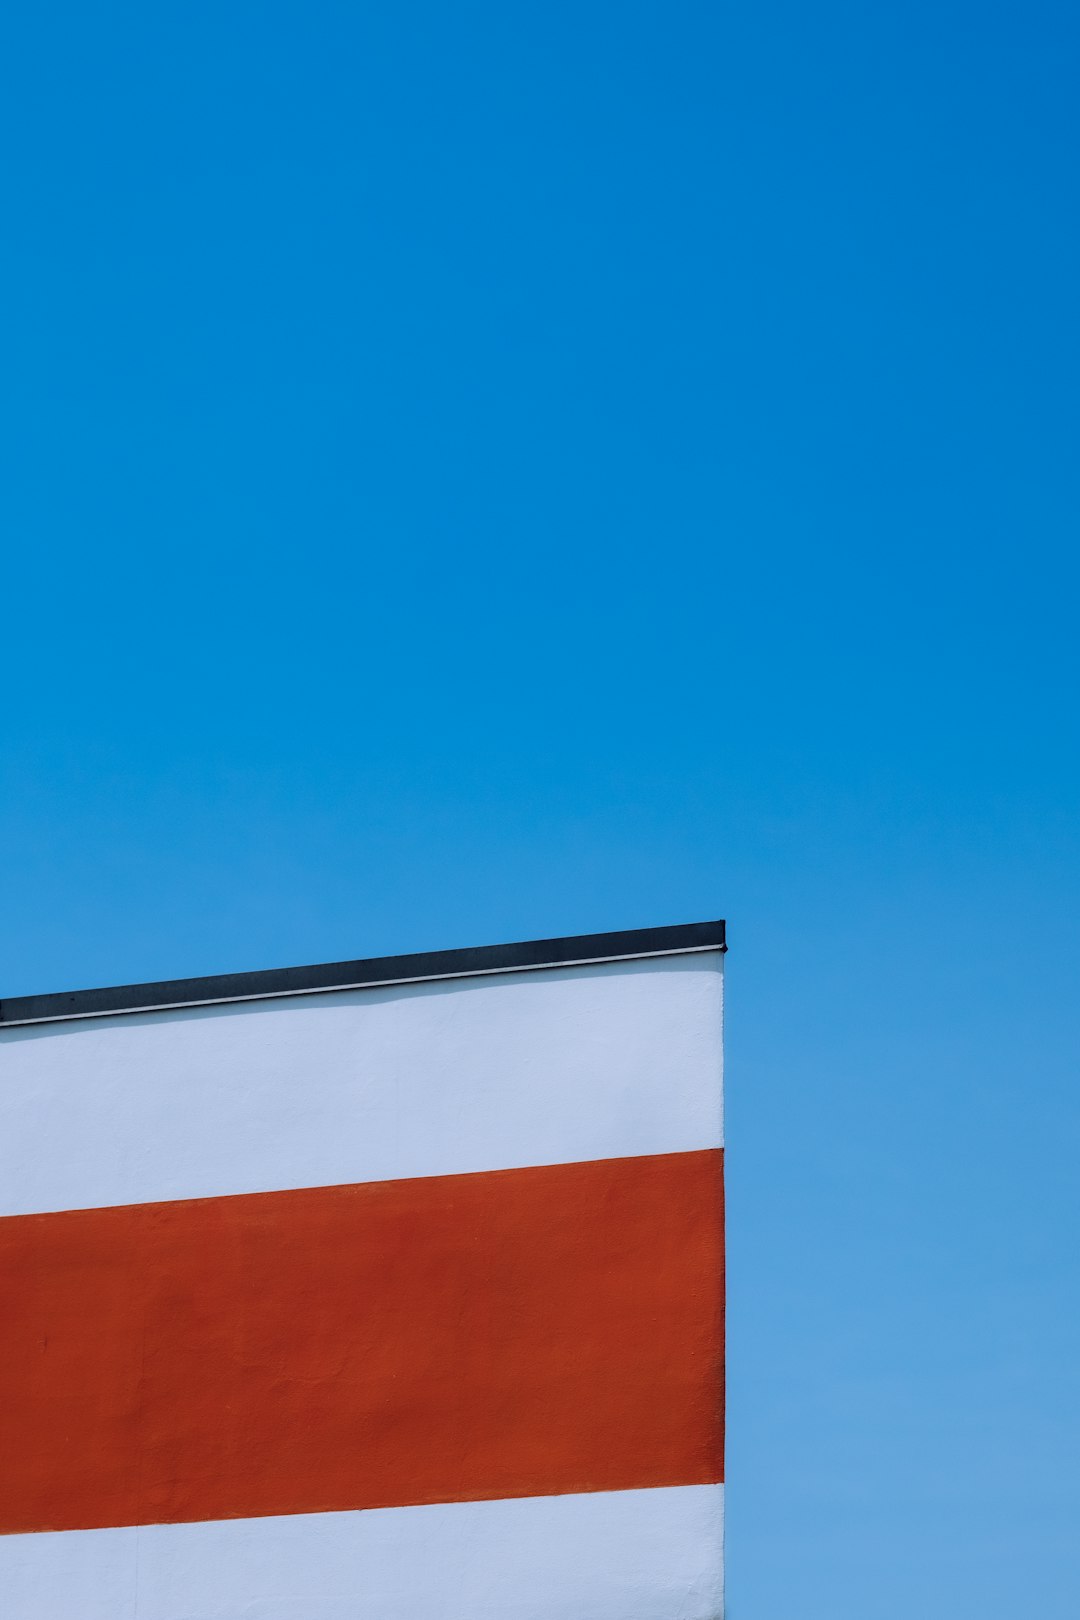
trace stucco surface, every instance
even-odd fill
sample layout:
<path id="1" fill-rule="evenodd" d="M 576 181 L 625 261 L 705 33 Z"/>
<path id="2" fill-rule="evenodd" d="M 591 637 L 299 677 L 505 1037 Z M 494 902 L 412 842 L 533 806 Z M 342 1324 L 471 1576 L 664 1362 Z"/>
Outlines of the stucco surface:
<path id="1" fill-rule="evenodd" d="M 8 1459 L 7 1535 L 0 1535 L 0 1611 L 6 1620 L 642 1620 L 717 1620 L 722 1611 L 722 956 L 713 952 L 0 1029 L 0 1289 L 8 1303 L 0 1451 Z"/>
<path id="2" fill-rule="evenodd" d="M 720 1065 L 721 956 L 711 953 L 383 989 L 362 990 L 0 1030 L 0 1215 L 441 1174 L 718 1147 L 722 1140 Z"/>
<path id="3" fill-rule="evenodd" d="M 643 1620 L 716 1620 L 721 1612 L 723 1486 L 716 1485 L 416 1507 L 0 1538 L 0 1583 L 9 1620 L 392 1620 Z"/>

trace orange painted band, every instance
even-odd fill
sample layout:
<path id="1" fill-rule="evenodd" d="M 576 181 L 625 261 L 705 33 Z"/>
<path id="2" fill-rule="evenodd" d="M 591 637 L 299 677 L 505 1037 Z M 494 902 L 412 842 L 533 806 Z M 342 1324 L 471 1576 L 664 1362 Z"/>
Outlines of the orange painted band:
<path id="1" fill-rule="evenodd" d="M 723 1226 L 721 1154 L 708 1151 L 16 1217 L 0 1219 L 0 1530 L 14 1532 L 173 1522 L 711 1482 L 723 1478 Z"/>

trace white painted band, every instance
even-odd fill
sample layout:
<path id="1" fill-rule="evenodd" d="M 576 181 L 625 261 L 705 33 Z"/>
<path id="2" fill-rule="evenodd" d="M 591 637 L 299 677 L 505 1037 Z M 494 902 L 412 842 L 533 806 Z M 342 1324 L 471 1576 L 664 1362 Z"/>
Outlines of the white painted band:
<path id="1" fill-rule="evenodd" d="M 481 1614 L 519 1620 L 721 1620 L 723 1486 L 693 1486 L 668 1489 L 449 1504 L 341 1513 L 0 1537 L 0 1581 L 6 1620 L 388 1620 L 474 1620 Z"/>
<path id="2" fill-rule="evenodd" d="M 721 1059 L 722 955 L 712 952 L 154 1012 L 0 1029 L 0 1215 L 381 1180 L 708 1148 L 722 1142 Z"/>

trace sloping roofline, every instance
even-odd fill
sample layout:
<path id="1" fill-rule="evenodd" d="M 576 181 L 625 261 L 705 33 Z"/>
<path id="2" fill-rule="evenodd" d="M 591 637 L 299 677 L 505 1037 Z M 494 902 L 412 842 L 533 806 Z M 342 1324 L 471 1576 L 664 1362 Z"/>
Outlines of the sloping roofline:
<path id="1" fill-rule="evenodd" d="M 0 1027 L 198 1005 L 262 999 L 343 989 L 462 977 L 726 949 L 725 921 L 715 921 L 340 962 L 10 998 L 0 1001 Z"/>

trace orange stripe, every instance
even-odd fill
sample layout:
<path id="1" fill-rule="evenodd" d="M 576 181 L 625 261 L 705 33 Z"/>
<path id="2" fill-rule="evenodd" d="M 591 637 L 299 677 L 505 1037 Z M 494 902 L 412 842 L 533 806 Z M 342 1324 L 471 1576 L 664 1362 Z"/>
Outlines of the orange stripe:
<path id="1" fill-rule="evenodd" d="M 0 1529 L 11 1532 L 196 1520 L 708 1482 L 722 1478 L 722 1158 L 717 1152 L 693 1153 L 16 1217 L 0 1220 Z"/>

